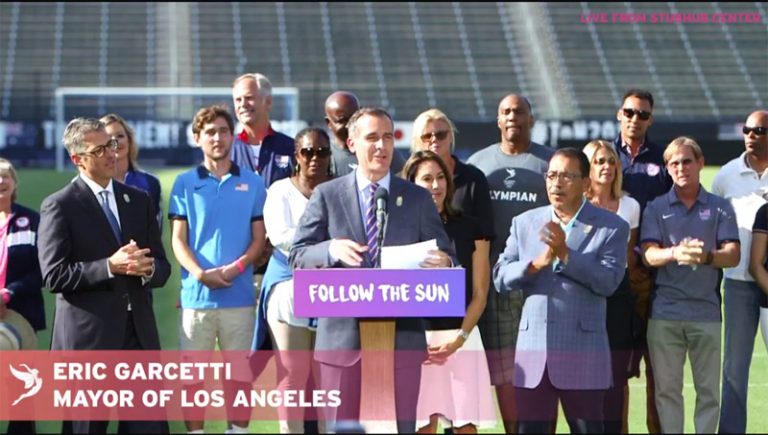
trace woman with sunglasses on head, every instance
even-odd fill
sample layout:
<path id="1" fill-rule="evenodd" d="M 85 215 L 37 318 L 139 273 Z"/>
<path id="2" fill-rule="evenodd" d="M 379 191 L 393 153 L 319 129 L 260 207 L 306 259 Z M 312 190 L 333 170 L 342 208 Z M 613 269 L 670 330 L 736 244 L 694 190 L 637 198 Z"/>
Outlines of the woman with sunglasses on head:
<path id="1" fill-rule="evenodd" d="M 144 191 L 148 193 L 156 211 L 159 228 L 162 230 L 161 187 L 159 180 L 153 175 L 139 169 L 137 160 L 139 149 L 135 139 L 135 134 L 133 130 L 120 115 L 112 113 L 101 117 L 100 121 L 104 124 L 107 134 L 116 141 L 117 149 L 117 157 L 115 165 L 115 174 L 114 179 Z"/>
<path id="2" fill-rule="evenodd" d="M 268 333 L 277 359 L 279 390 L 304 390 L 310 375 L 316 319 L 298 318 L 294 316 L 292 271 L 289 265 L 288 257 L 299 221 L 315 187 L 332 178 L 330 174 L 330 139 L 326 132 L 320 128 L 310 127 L 302 130 L 295 136 L 295 155 L 297 163 L 292 177 L 275 181 L 268 190 L 264 208 L 264 221 L 267 235 L 274 247 L 262 284 L 252 351 L 269 349 Z M 302 433 L 304 429 L 302 408 L 289 410 L 280 407 L 280 433 Z"/>
<path id="3" fill-rule="evenodd" d="M 417 412 L 419 433 L 436 433 L 438 420 L 442 417 L 449 420 L 454 433 L 477 433 L 478 426 L 495 427 L 495 407 L 491 391 L 490 376 L 477 323 L 485 308 L 488 291 L 487 277 L 482 267 L 488 263 L 488 250 L 478 249 L 478 245 L 485 241 L 481 223 L 477 218 L 457 212 L 452 205 L 454 187 L 447 164 L 434 152 L 428 150 L 415 152 L 404 165 L 403 177 L 429 191 L 443 221 L 445 230 L 454 245 L 459 263 L 466 271 L 465 286 L 466 316 L 456 318 L 427 318 L 428 359 L 422 367 L 421 385 Z"/>
<path id="4" fill-rule="evenodd" d="M 412 130 L 411 147 L 412 153 L 422 150 L 429 150 L 438 155 L 448 168 L 454 187 L 454 192 L 451 206 L 465 215 L 471 216 L 483 223 L 481 231 L 483 236 L 479 244 L 479 249 L 489 254 L 490 250 L 490 242 L 494 237 L 493 211 L 487 179 L 481 170 L 474 166 L 461 162 L 458 157 L 454 155 L 456 128 L 447 115 L 438 109 L 432 108 L 418 115 L 414 122 Z M 488 272 L 485 281 L 490 285 L 490 265 L 488 260 L 485 265 L 481 265 L 481 269 Z"/>
<path id="5" fill-rule="evenodd" d="M 631 291 L 629 277 L 633 272 L 631 266 L 615 293 L 607 299 L 606 312 L 606 323 L 612 359 L 613 385 L 606 392 L 604 404 L 604 427 L 606 433 L 622 433 L 622 420 L 625 404 L 625 388 L 627 384 L 634 340 L 635 326 L 634 296 Z M 619 156 L 608 141 L 596 140 L 588 143 L 583 150 L 590 162 L 590 177 L 591 183 L 586 194 L 589 201 L 594 205 L 617 214 L 630 224 L 630 238 L 628 242 L 628 265 L 636 264 L 635 254 L 633 248 L 636 244 L 639 230 L 640 210 L 639 203 L 621 190 L 622 182 L 622 172 Z"/>

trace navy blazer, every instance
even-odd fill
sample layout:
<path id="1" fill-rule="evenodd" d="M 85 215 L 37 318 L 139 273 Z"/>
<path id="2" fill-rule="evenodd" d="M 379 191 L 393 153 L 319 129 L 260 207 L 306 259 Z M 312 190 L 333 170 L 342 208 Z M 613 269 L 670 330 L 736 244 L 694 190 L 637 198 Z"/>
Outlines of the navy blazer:
<path id="1" fill-rule="evenodd" d="M 95 195 L 81 178 L 77 177 L 74 181 L 45 199 L 41 206 L 41 221 L 38 254 L 44 283 L 57 295 L 51 346 L 51 350 L 120 350 L 124 343 L 127 316 L 132 316 L 137 336 L 142 348 L 148 350 L 159 349 L 160 345 L 153 309 L 146 289 L 163 287 L 170 275 L 170 265 L 166 258 L 153 205 L 147 193 L 113 180 L 114 191 L 123 238 L 119 243 L 115 238 L 108 221 Z M 156 270 L 149 281 L 144 284 L 139 276 L 117 275 L 111 278 L 108 274 L 108 257 L 132 239 L 141 248 L 150 248 Z M 131 311 L 126 310 L 130 303 Z"/>
<path id="2" fill-rule="evenodd" d="M 498 291 L 521 291 L 525 299 L 521 316 L 515 359 L 514 386 L 533 389 L 540 384 L 546 366 L 552 386 L 565 390 L 582 390 L 605 389 L 611 385 L 611 362 L 606 323 L 606 299 L 614 293 L 625 274 L 629 225 L 617 215 L 586 202 L 566 239 L 569 252 L 567 264 L 560 263 L 555 267 L 547 267 L 534 274 L 528 274 L 526 270 L 529 264 L 547 248 L 539 237 L 539 230 L 552 219 L 552 206 L 539 207 L 519 215 L 513 219 L 506 247 L 493 270 L 493 281 Z"/>
<path id="3" fill-rule="evenodd" d="M 6 282 L 6 288 L 13 292 L 8 308 L 15 310 L 25 318 L 36 331 L 45 329 L 46 325 L 42 287 L 43 282 L 38 259 L 37 240 L 37 235 L 40 217 L 38 213 L 28 208 L 14 203 L 11 208 L 12 216 L 8 226 L 7 243 L 7 252 L 8 256 Z"/>

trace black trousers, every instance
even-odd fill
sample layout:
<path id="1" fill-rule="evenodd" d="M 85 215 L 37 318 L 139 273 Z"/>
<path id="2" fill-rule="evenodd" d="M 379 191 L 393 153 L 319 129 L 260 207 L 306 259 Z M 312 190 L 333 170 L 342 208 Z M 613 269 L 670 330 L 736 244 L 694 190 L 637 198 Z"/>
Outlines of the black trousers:
<path id="1" fill-rule="evenodd" d="M 518 410 L 518 434 L 539 433 L 552 433 L 557 416 L 558 399 L 561 404 L 572 433 L 581 434 L 604 433 L 603 424 L 603 402 L 606 390 L 561 390 L 554 387 L 549 378 L 548 369 L 545 369 L 541 383 L 533 389 L 515 387 L 515 397 Z"/>
<path id="2" fill-rule="evenodd" d="M 117 431 L 117 433 L 156 434 L 169 434 L 169 427 L 167 421 L 119 421 Z M 106 434 L 109 421 L 62 421 L 62 434 Z M 124 342 L 122 350 L 143 350 L 138 338 L 135 328 L 132 315 L 128 315 L 126 325 Z"/>
<path id="3" fill-rule="evenodd" d="M 36 430 L 35 421 L 9 421 L 6 433 L 10 435 L 11 434 L 35 434 Z"/>

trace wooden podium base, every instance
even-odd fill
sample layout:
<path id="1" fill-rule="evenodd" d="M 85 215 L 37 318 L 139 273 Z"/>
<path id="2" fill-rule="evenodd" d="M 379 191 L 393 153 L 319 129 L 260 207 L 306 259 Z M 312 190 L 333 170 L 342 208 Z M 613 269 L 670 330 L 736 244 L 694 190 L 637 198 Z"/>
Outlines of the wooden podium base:
<path id="1" fill-rule="evenodd" d="M 397 433 L 397 427 L 396 420 L 384 420 L 383 416 L 395 416 L 394 350 L 395 344 L 395 319 L 359 319 L 359 328 L 362 360 L 361 371 L 361 394 L 360 407 L 361 423 L 368 433 Z M 369 417 L 376 416 L 375 420 Z"/>

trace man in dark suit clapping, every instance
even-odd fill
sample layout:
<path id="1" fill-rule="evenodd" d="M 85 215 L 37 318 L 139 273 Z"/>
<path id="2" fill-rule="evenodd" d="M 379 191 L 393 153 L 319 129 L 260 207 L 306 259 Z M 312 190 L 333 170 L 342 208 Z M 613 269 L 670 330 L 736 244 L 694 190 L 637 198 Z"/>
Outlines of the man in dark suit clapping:
<path id="1" fill-rule="evenodd" d="M 42 202 L 39 235 L 39 259 L 45 285 L 57 296 L 51 350 L 155 350 L 160 348 L 159 338 L 151 303 L 146 288 L 159 288 L 165 284 L 170 274 L 170 268 L 162 245 L 154 207 L 146 193 L 113 180 L 116 157 L 116 143 L 106 132 L 103 124 L 95 119 L 78 118 L 71 121 L 64 131 L 63 141 L 79 174 L 75 180 Z M 168 432 L 167 422 L 127 422 L 120 422 L 118 432 Z M 74 433 L 106 433 L 107 422 L 84 422 L 72 423 Z"/>

